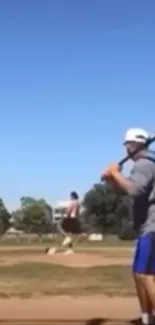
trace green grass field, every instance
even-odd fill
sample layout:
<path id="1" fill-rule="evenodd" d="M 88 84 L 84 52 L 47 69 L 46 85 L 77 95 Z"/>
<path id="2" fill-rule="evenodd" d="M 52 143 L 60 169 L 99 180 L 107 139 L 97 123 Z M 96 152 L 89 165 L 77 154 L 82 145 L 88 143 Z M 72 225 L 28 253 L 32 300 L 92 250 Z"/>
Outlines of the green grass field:
<path id="1" fill-rule="evenodd" d="M 51 265 L 44 263 L 21 263 L 16 265 L 4 266 L 0 266 L 0 297 L 6 298 L 13 297 L 33 297 L 45 295 L 71 295 L 75 296 L 80 295 L 99 294 L 103 293 L 107 295 L 134 295 L 134 287 L 132 281 L 129 267 L 125 266 L 102 267 L 82 268 L 74 268 L 55 265 Z"/>

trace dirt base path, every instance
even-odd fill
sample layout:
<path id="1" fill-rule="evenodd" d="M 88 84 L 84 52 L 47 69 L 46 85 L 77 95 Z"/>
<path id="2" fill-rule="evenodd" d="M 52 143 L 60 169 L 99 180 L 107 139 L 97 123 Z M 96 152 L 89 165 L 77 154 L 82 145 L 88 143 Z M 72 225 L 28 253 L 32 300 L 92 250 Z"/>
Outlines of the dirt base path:
<path id="1" fill-rule="evenodd" d="M 10 256 L 2 257 L 0 260 L 0 265 L 11 265 L 23 262 L 33 262 L 33 263 L 37 262 L 44 263 L 57 264 L 66 266 L 71 267 L 90 267 L 95 266 L 126 265 L 130 265 L 131 263 L 131 259 L 127 258 L 109 258 L 102 256 L 104 255 L 99 255 L 95 256 L 95 254 L 77 253 L 76 254 L 65 256 L 62 254 L 57 254 L 53 256 L 41 255 L 37 254 L 35 255 L 25 254 L 27 255 Z"/>
<path id="2" fill-rule="evenodd" d="M 107 246 L 102 245 L 100 246 L 91 244 L 89 245 L 82 244 L 84 245 L 78 246 L 77 244 L 77 249 L 83 250 L 98 251 L 114 251 L 118 252 L 122 251 L 127 252 L 131 252 L 133 248 L 130 246 Z M 51 247 L 55 246 L 54 244 L 52 245 L 45 244 L 37 245 L 30 244 L 28 245 L 14 245 L 0 246 L 0 251 L 21 251 L 27 250 L 32 251 L 30 250 L 34 251 L 34 250 L 43 252 L 46 248 L 50 246 Z"/>
<path id="3" fill-rule="evenodd" d="M 102 319 L 110 324 L 110 322 L 117 323 L 121 324 L 123 320 L 127 321 L 138 316 L 139 314 L 139 308 L 138 303 L 136 298 L 123 298 L 117 297 L 111 298 L 101 295 L 102 296 L 74 297 L 64 296 L 47 298 L 35 299 L 0 299 L 0 324 L 13 324 L 13 320 L 17 324 L 23 324 L 22 321 L 25 321 L 27 325 L 35 322 L 39 324 L 56 324 L 89 324 L 88 321 L 95 319 Z M 96 325 L 93 322 L 92 325 Z"/>

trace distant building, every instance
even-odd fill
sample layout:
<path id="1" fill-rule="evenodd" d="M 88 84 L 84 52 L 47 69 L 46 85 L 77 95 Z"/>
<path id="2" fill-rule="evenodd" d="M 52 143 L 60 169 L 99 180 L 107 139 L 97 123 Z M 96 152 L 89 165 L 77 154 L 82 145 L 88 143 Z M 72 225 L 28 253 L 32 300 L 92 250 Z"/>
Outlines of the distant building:
<path id="1" fill-rule="evenodd" d="M 6 234 L 11 235 L 15 234 L 13 235 L 22 234 L 25 233 L 21 230 L 18 230 L 13 227 L 10 227 L 6 232 Z"/>
<path id="2" fill-rule="evenodd" d="M 55 223 L 59 222 L 62 218 L 66 217 L 66 208 L 69 206 L 70 202 L 69 200 L 65 201 L 59 201 L 53 209 L 53 219 L 54 223 Z"/>

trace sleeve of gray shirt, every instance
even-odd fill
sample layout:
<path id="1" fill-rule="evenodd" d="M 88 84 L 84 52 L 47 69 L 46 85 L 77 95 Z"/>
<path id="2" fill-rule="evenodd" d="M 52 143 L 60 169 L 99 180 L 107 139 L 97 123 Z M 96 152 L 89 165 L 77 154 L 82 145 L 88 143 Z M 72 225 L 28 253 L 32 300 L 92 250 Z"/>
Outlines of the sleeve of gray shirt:
<path id="1" fill-rule="evenodd" d="M 140 196 L 146 194 L 147 194 L 153 181 L 154 173 L 154 163 L 149 160 L 145 159 L 141 159 L 137 161 L 134 166 L 131 173 L 130 179 L 133 183 L 133 185 L 128 192 L 129 195 L 133 197 Z"/>

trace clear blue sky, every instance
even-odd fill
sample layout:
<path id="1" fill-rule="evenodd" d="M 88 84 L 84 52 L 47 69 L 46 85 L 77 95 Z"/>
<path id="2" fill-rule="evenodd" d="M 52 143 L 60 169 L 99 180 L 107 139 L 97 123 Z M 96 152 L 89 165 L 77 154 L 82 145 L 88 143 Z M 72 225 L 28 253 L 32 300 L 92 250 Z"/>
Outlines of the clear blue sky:
<path id="1" fill-rule="evenodd" d="M 71 189 L 76 189 L 82 194 L 95 182 L 99 179 L 101 170 L 110 162 L 118 159 L 124 155 L 124 150 L 122 146 L 122 137 L 127 127 L 143 127 L 152 132 L 155 128 L 155 0 L 22 0 L 0 0 L 0 7 L 0 143 L 1 151 L 0 174 L 0 195 L 5 201 L 9 208 L 17 208 L 21 195 L 30 195 L 38 197 L 44 197 L 50 202 L 66 198 Z"/>

